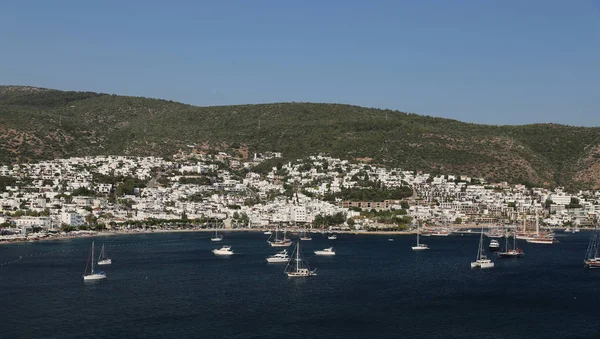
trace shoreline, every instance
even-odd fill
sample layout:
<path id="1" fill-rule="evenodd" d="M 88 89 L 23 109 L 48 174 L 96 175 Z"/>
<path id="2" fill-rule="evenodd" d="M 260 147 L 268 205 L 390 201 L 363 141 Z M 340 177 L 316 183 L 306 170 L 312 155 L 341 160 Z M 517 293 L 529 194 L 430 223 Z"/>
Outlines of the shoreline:
<path id="1" fill-rule="evenodd" d="M 100 232 L 90 231 L 82 231 L 86 233 L 77 233 L 57 234 L 52 236 L 38 237 L 20 237 L 12 239 L 0 239 L 0 245 L 7 244 L 14 244 L 64 240 L 76 238 L 88 238 L 106 236 L 135 235 L 148 234 L 171 233 L 211 233 L 217 230 L 224 232 L 245 232 L 262 233 L 270 229 L 251 229 L 245 228 L 227 229 L 221 228 L 217 229 L 199 228 L 193 228 L 191 229 L 179 229 L 131 230 L 107 231 Z M 340 234 L 363 235 L 415 235 L 417 230 L 391 231 L 361 231 L 339 230 L 317 230 L 310 233 L 319 233 L 328 234 L 333 233 Z M 467 224 L 449 226 L 449 228 L 455 231 L 463 231 L 467 229 L 480 229 L 483 225 Z M 565 227 L 551 227 L 552 231 L 563 229 Z M 483 228 L 488 229 L 495 225 L 484 225 Z M 290 231 L 295 234 L 298 231 Z M 580 230 L 587 230 L 585 227 Z"/>

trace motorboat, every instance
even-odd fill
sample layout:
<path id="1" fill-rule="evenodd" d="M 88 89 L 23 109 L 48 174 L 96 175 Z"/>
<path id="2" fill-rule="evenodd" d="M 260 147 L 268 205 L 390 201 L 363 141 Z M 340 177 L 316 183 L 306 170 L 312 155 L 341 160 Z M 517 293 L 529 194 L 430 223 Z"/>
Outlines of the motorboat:
<path id="1" fill-rule="evenodd" d="M 286 249 L 284 249 L 284 250 L 266 258 L 267 262 L 272 263 L 287 263 L 290 259 Z"/>
<path id="2" fill-rule="evenodd" d="M 498 241 L 496 239 L 492 239 L 490 242 L 488 247 L 489 251 L 494 252 L 499 250 L 500 249 L 500 245 Z"/>
<path id="3" fill-rule="evenodd" d="M 326 256 L 333 256 L 336 254 L 333 250 L 333 247 L 329 247 L 322 250 L 317 250 L 313 252 L 317 255 Z"/>
<path id="4" fill-rule="evenodd" d="M 219 249 L 213 249 L 212 251 L 215 255 L 226 256 L 233 255 L 234 253 L 230 246 L 228 245 L 222 247 Z"/>

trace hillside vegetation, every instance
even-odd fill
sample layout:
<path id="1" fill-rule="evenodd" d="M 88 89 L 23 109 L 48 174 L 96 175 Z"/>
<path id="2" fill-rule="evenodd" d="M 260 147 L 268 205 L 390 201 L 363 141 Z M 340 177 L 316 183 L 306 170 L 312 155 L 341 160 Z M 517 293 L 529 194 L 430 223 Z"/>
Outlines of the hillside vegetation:
<path id="1" fill-rule="evenodd" d="M 62 91 L 18 86 L 0 86 L 0 162 L 5 163 L 64 157 L 108 154 L 168 156 L 190 144 L 229 151 L 242 150 L 251 152 L 280 151 L 289 159 L 317 153 L 434 173 L 451 173 L 485 178 L 489 180 L 550 186 L 561 185 L 572 187 L 600 187 L 600 129 L 548 124 L 516 126 L 495 126 L 471 124 L 452 120 L 393 111 L 338 104 L 294 103 L 199 107 L 163 100 L 83 92 Z"/>

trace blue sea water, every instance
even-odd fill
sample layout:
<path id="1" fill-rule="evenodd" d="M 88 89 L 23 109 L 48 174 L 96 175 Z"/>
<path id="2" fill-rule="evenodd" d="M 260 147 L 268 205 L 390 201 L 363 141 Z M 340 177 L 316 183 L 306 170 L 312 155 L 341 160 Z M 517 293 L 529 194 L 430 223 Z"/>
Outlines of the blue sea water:
<path id="1" fill-rule="evenodd" d="M 94 237 L 97 248 L 104 244 L 114 264 L 102 267 L 109 278 L 95 282 L 83 282 L 82 275 L 86 265 L 91 238 L 0 245 L 0 315 L 2 322 L 0 337 L 11 338 L 303 338 L 600 338 L 600 270 L 584 270 L 582 262 L 590 233 L 561 235 L 559 244 L 550 245 L 519 243 L 526 253 L 525 258 L 496 260 L 496 268 L 483 271 L 470 269 L 470 264 L 475 258 L 479 237 L 475 235 L 422 238 L 433 249 L 422 252 L 411 252 L 414 236 L 394 236 L 394 242 L 387 241 L 390 236 L 340 234 L 337 240 L 328 240 L 324 235 L 314 235 L 312 241 L 302 242 L 302 251 L 319 276 L 291 280 L 283 272 L 285 265 L 266 263 L 265 257 L 279 250 L 268 246 L 262 233 L 226 233 L 222 244 L 211 243 L 209 233 L 180 233 Z M 231 257 L 216 257 L 210 250 L 225 244 L 231 245 L 236 254 Z M 334 245 L 336 257 L 316 257 L 312 251 Z"/>

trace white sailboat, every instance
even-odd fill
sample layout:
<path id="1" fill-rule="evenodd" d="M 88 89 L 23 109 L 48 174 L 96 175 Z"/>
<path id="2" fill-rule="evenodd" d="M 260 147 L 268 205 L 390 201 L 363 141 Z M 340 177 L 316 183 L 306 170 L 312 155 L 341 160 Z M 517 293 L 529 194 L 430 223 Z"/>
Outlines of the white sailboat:
<path id="1" fill-rule="evenodd" d="M 485 254 L 483 246 L 483 227 L 481 230 L 480 240 L 477 254 L 477 258 L 475 262 L 471 262 L 471 268 L 479 268 L 483 269 L 488 268 L 494 268 L 494 264 L 490 259 L 489 260 Z"/>
<path id="2" fill-rule="evenodd" d="M 105 246 L 103 243 L 102 247 L 98 260 L 98 265 L 108 265 L 112 264 L 112 262 L 111 258 L 108 258 L 105 251 Z"/>
<path id="3" fill-rule="evenodd" d="M 211 237 L 211 241 L 215 242 L 219 242 L 223 240 L 223 236 L 218 234 L 218 230 L 215 230 L 215 233 L 213 237 Z"/>
<path id="4" fill-rule="evenodd" d="M 308 241 L 312 240 L 312 237 L 309 235 L 311 234 L 305 231 L 307 230 L 303 229 L 300 234 L 300 240 L 304 241 Z"/>
<path id="5" fill-rule="evenodd" d="M 102 271 L 94 271 L 94 243 L 92 240 L 91 250 L 85 270 L 83 276 L 84 281 L 88 281 L 105 279 L 106 278 L 106 274 Z M 91 263 L 91 268 L 89 273 L 89 275 L 87 270 L 90 265 L 90 261 Z"/>
<path id="6" fill-rule="evenodd" d="M 296 244 L 295 253 L 295 257 L 289 261 L 284 272 L 290 277 L 306 277 L 313 276 L 318 275 L 315 273 L 316 269 L 311 271 L 306 260 L 302 259 L 300 253 L 300 240 Z"/>
<path id="7" fill-rule="evenodd" d="M 420 231 L 418 223 L 417 226 L 417 241 L 416 245 L 411 247 L 413 251 L 418 251 L 427 250 L 429 249 L 428 245 L 421 243 L 420 242 Z"/>

